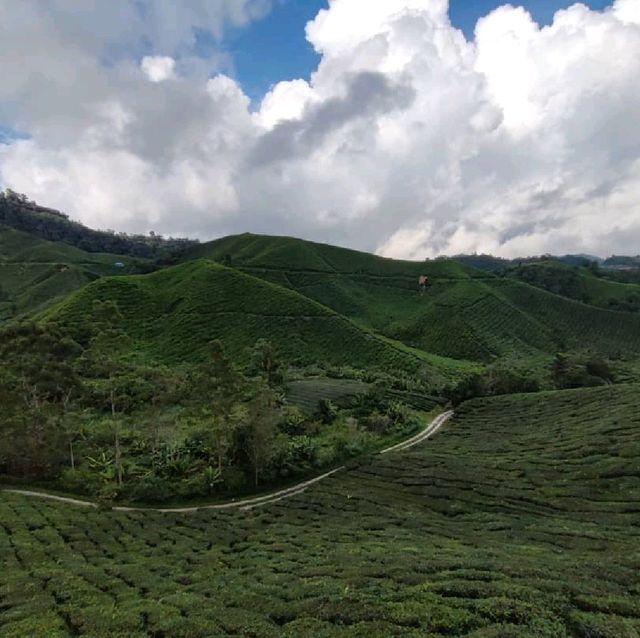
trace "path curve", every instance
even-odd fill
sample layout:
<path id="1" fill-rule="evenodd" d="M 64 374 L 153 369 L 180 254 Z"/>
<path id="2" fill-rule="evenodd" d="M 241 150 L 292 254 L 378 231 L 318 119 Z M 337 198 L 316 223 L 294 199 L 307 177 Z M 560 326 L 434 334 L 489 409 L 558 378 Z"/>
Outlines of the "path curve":
<path id="1" fill-rule="evenodd" d="M 192 513 L 204 510 L 215 510 L 238 509 L 242 511 L 246 511 L 283 500 L 302 493 L 309 487 L 345 469 L 344 465 L 311 479 L 270 494 L 239 500 L 233 500 L 226 503 L 177 508 L 159 508 L 114 506 L 110 510 L 121 512 L 143 512 L 178 513 Z M 437 433 L 449 419 L 453 416 L 454 412 L 450 410 L 438 416 L 422 431 L 407 440 L 382 450 L 379 454 L 383 455 L 388 453 L 410 449 Z M 25 496 L 41 498 L 78 506 L 97 509 L 99 505 L 94 502 L 29 490 L 3 488 L 3 492 L 12 493 Z"/>

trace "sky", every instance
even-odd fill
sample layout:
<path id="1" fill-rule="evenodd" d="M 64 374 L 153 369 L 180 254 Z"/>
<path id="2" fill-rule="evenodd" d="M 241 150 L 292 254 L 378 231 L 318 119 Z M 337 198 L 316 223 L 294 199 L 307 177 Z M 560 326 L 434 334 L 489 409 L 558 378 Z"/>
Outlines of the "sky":
<path id="1" fill-rule="evenodd" d="M 271 86 L 281 80 L 308 78 L 318 65 L 320 57 L 304 36 L 304 26 L 328 5 L 327 0 L 279 0 L 265 18 L 236 29 L 230 29 L 225 39 L 225 45 L 232 55 L 234 62 L 233 72 L 247 94 L 254 100 L 260 100 Z M 452 24 L 463 31 L 468 40 L 473 39 L 476 24 L 479 19 L 505 3 L 494 0 L 451 0 L 449 4 L 449 15 Z M 556 11 L 567 8 L 574 3 L 570 0 L 531 0 L 524 5 L 539 25 L 551 24 Z M 592 9 L 601 10 L 610 5 L 610 0 L 590 0 L 584 3 Z"/>
<path id="2" fill-rule="evenodd" d="M 181 0 L 121 0 L 117 3 L 89 0 L 0 0 L 0 183 L 95 227 L 209 239 L 241 231 L 286 234 L 363 249 L 398 258 L 422 259 L 444 254 L 486 252 L 508 257 L 547 253 L 632 254 L 640 252 L 640 20 L 640 0 L 597 0 L 575 5 L 557 0 L 532 0 L 522 7 L 488 0 Z"/>

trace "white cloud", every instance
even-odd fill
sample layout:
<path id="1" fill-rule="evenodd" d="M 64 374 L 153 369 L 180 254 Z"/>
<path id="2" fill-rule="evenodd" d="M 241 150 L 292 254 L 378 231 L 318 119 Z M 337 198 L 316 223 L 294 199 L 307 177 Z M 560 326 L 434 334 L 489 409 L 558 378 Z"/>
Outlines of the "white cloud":
<path id="1" fill-rule="evenodd" d="M 240 25 L 265 13 L 270 3 L 251 0 L 124 1 L 117 13 L 98 0 L 52 0 L 46 7 L 35 0 L 0 0 L 0 121 L 32 136 L 0 147 L 0 181 L 96 226 L 135 231 L 152 229 L 208 237 L 247 230 L 301 235 L 378 251 L 386 255 L 419 259 L 445 252 L 489 251 L 509 256 L 552 251 L 637 252 L 640 241 L 640 133 L 636 120 L 640 105 L 640 3 L 636 0 L 618 0 L 605 12 L 595 12 L 579 4 L 557 13 L 552 25 L 541 29 L 524 9 L 504 5 L 479 21 L 473 43 L 450 25 L 445 0 L 334 0 L 307 27 L 307 37 L 322 57 L 313 77 L 275 84 L 254 114 L 239 84 L 220 72 L 223 49 L 207 60 L 198 59 L 193 30 L 206 28 L 219 39 L 226 24 Z"/>
<path id="2" fill-rule="evenodd" d="M 175 77 L 175 60 L 168 56 L 146 56 L 142 59 L 141 66 L 142 70 L 145 72 L 149 80 L 153 82 L 161 82 Z"/>

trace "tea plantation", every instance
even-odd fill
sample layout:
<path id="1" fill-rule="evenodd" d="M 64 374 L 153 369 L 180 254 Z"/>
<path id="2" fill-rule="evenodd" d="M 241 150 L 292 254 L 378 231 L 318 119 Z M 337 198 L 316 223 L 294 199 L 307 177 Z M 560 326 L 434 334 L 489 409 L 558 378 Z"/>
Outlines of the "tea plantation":
<path id="1" fill-rule="evenodd" d="M 21 317 L 39 310 L 79 289 L 101 276 L 135 272 L 137 266 L 145 260 L 135 260 L 127 256 L 98 253 L 89 253 L 62 242 L 47 241 L 2 225 L 0 223 L 0 322 L 15 317 Z M 115 267 L 116 263 L 122 264 L 122 267 Z"/>
<path id="2" fill-rule="evenodd" d="M 102 278 L 47 310 L 40 318 L 77 328 L 89 319 L 93 301 L 107 299 L 116 302 L 124 318 L 123 327 L 136 343 L 137 349 L 156 359 L 169 363 L 192 362 L 204 356 L 211 339 L 223 339 L 228 351 L 239 361 L 246 357 L 245 349 L 261 338 L 269 340 L 284 359 L 298 365 L 326 362 L 336 365 L 352 365 L 356 367 L 414 371 L 422 367 L 432 369 L 436 379 L 460 376 L 474 366 L 416 350 L 376 334 L 321 304 L 296 292 L 230 268 L 202 259 L 163 269 L 148 275 Z"/>
<path id="3" fill-rule="evenodd" d="M 555 294 L 509 277 L 499 277 L 447 259 L 419 262 L 393 260 L 346 249 L 292 238 L 243 234 L 192 247 L 184 256 L 185 260 L 203 258 L 218 261 L 282 287 L 292 289 L 367 328 L 412 348 L 449 358 L 487 363 L 499 358 L 521 361 L 535 359 L 547 361 L 557 351 L 589 349 L 613 357 L 640 355 L 640 314 L 606 309 Z M 619 285 L 601 279 L 581 277 L 602 292 L 591 295 L 594 304 L 603 305 L 604 289 L 614 288 L 613 297 L 619 297 Z M 430 285 L 421 295 L 417 290 L 418 275 L 429 275 Z"/>
<path id="4" fill-rule="evenodd" d="M 244 636 L 260 637 L 419 636 L 635 638 L 640 634 L 640 550 L 637 542 L 640 523 L 640 387 L 623 385 L 540 394 L 474 399 L 459 407 L 455 418 L 437 436 L 412 450 L 384 455 L 337 474 L 288 500 L 246 511 L 202 511 L 192 514 L 90 510 L 2 493 L 0 497 L 0 634 L 5 638 L 29 636 L 155 637 Z"/>

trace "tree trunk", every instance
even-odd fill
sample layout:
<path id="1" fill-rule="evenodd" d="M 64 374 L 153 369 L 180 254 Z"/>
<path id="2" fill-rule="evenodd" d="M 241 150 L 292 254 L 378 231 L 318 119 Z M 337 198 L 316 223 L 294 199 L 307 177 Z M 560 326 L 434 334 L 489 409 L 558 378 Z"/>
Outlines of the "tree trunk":
<path id="1" fill-rule="evenodd" d="M 75 461 L 73 445 L 73 440 L 70 436 L 69 441 L 69 447 L 70 461 L 71 469 L 75 471 Z"/>
<path id="2" fill-rule="evenodd" d="M 110 396 L 111 410 L 114 427 L 115 449 L 115 462 L 117 474 L 117 484 L 121 487 L 123 483 L 123 473 L 121 453 L 120 436 L 119 425 L 116 419 L 115 395 L 113 385 L 110 390 Z"/>
<path id="3" fill-rule="evenodd" d="M 217 453 L 217 464 L 218 474 L 220 478 L 222 478 L 224 457 L 223 450 L 219 446 Z"/>
<path id="4" fill-rule="evenodd" d="M 117 472 L 117 481 L 119 486 L 122 486 L 123 482 L 123 471 L 122 466 L 121 451 L 119 430 L 119 426 L 116 425 L 115 434 L 115 461 Z"/>

